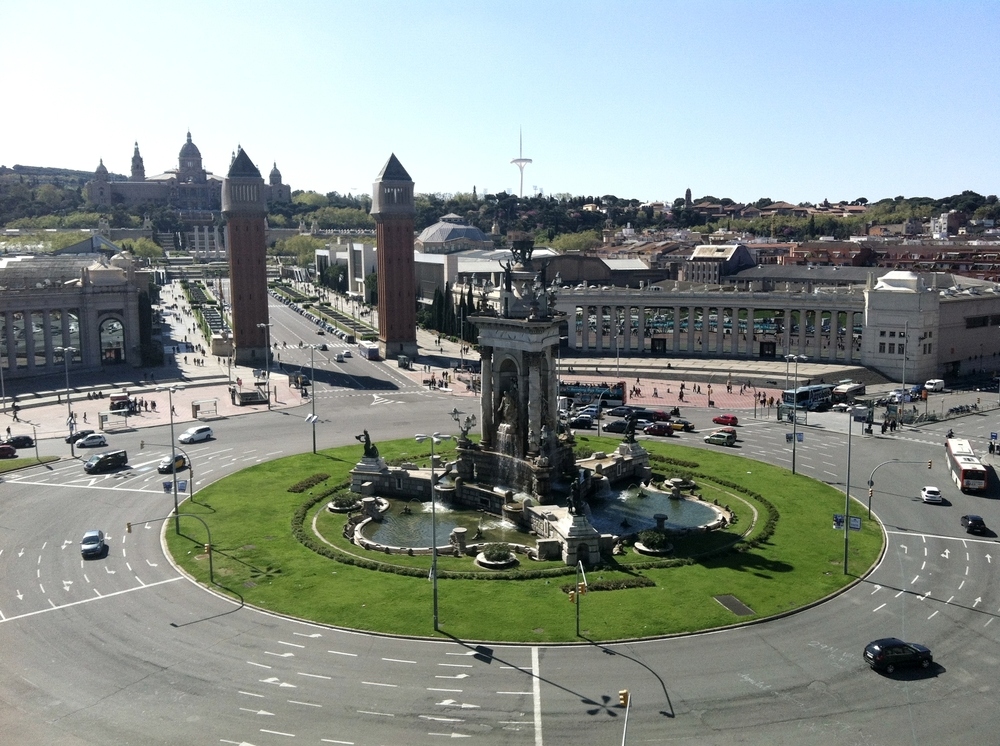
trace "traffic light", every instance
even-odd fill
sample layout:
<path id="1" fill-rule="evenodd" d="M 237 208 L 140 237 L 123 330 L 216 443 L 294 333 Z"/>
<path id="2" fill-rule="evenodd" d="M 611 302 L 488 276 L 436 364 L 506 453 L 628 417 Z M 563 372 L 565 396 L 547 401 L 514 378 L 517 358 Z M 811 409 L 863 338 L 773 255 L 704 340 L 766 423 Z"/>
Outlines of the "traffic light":
<path id="1" fill-rule="evenodd" d="M 870 500 L 873 496 L 873 488 L 869 488 L 868 493 L 869 498 Z"/>
<path id="2" fill-rule="evenodd" d="M 579 595 L 583 595 L 587 593 L 588 590 L 586 582 L 579 582 L 577 585 L 577 591 Z"/>
<path id="3" fill-rule="evenodd" d="M 144 450 L 145 445 L 145 441 L 141 439 L 140 444 L 140 450 Z"/>
<path id="4" fill-rule="evenodd" d="M 127 522 L 126 526 L 127 532 L 128 534 L 132 533 L 132 524 L 131 522 Z"/>
<path id="5" fill-rule="evenodd" d="M 212 549 L 212 545 L 209 543 L 205 543 L 204 545 L 204 549 L 206 554 L 211 554 Z"/>
<path id="6" fill-rule="evenodd" d="M 618 696 L 619 705 L 623 707 L 627 707 L 629 703 L 630 697 L 629 690 L 625 689 L 619 691 Z"/>
<path id="7" fill-rule="evenodd" d="M 930 469 L 932 468 L 932 460 L 928 460 L 928 463 L 927 468 Z"/>
<path id="8" fill-rule="evenodd" d="M 569 600 L 571 604 L 575 604 L 576 602 L 576 591 L 571 589 L 568 593 Z"/>

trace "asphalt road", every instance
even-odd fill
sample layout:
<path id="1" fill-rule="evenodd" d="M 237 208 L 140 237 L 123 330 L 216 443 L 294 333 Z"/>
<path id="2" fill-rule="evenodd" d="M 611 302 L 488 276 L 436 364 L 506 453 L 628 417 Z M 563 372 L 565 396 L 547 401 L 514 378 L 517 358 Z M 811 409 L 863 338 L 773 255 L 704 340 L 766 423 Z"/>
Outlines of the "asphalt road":
<path id="1" fill-rule="evenodd" d="M 1000 526 L 1000 502 L 961 494 L 946 476 L 942 426 L 883 437 L 852 436 L 851 493 L 866 501 L 868 475 L 879 462 L 900 459 L 876 472 L 874 507 L 889 531 L 887 554 L 871 577 L 825 604 L 777 621 L 717 633 L 628 644 L 561 647 L 484 645 L 386 638 L 329 629 L 240 608 L 179 576 L 163 555 L 157 522 L 126 535 L 125 522 L 165 518 L 173 504 L 154 468 L 170 441 L 166 427 L 119 434 L 111 445 L 130 450 L 129 476 L 90 478 L 78 463 L 65 461 L 6 477 L 0 489 L 0 734 L 10 744 L 283 744 L 287 743 L 424 744 L 459 738 L 482 744 L 619 743 L 625 721 L 616 693 L 626 687 L 632 692 L 628 743 L 717 744 L 811 744 L 990 743 L 995 742 L 1000 594 L 993 566 L 1000 558 L 995 539 L 968 538 L 959 527 L 959 515 L 979 511 L 990 526 Z M 316 397 L 319 447 L 348 443 L 366 426 L 377 441 L 429 430 L 451 431 L 453 399 L 421 388 L 381 366 L 354 358 L 341 365 L 324 360 Z M 311 448 L 309 405 L 213 422 L 216 439 L 190 448 L 198 487 L 253 463 Z M 796 451 L 796 470 L 844 488 L 847 456 L 846 415 L 812 416 Z M 935 651 L 936 668 L 884 677 L 868 670 L 860 658 L 864 643 L 889 634 L 926 643 Z M 787 424 L 741 416 L 736 453 L 790 467 Z M 109 535 L 108 556 L 83 562 L 77 547 L 83 529 L 102 527 Z M 977 441 L 998 427 L 994 417 L 974 416 L 948 425 Z M 916 497 L 924 483 L 942 487 L 945 505 L 924 505 Z M 709 411 L 688 409 L 683 413 L 705 431 L 711 426 Z M 282 364 L 307 362 L 309 350 L 282 351 Z M 65 443 L 44 441 L 40 451 L 65 454 Z M 286 309 L 289 335 L 307 333 Z M 683 434 L 678 440 L 704 448 L 699 434 Z"/>

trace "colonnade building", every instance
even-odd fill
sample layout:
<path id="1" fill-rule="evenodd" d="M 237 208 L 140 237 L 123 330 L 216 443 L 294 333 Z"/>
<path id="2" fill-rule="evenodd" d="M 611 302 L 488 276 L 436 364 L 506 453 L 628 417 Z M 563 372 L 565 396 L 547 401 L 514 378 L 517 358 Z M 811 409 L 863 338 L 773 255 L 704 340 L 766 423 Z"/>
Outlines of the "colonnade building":
<path id="1" fill-rule="evenodd" d="M 938 377 L 948 378 L 1000 368 L 1000 286 L 943 273 L 916 274 L 908 271 L 867 271 L 863 284 L 791 287 L 774 291 L 695 287 L 633 290 L 561 289 L 556 306 L 571 318 L 565 334 L 572 349 L 608 354 L 644 354 L 756 359 L 776 359 L 788 354 L 804 355 L 815 361 L 867 366 L 894 380 L 920 381 Z"/>
<path id="2" fill-rule="evenodd" d="M 66 364 L 62 354 L 68 354 L 70 369 L 92 369 L 125 364 L 135 367 L 142 366 L 139 300 L 148 284 L 148 275 L 135 271 L 132 259 L 124 253 L 109 258 L 99 254 L 7 256 L 0 258 L 0 367 L 6 380 L 28 378 L 64 372 Z"/>
<path id="3" fill-rule="evenodd" d="M 566 349 L 585 355 L 759 359 L 781 359 L 787 354 L 806 355 L 811 361 L 868 367 L 891 379 L 916 382 L 1000 370 L 1000 285 L 945 273 L 920 273 L 885 269 L 785 267 L 788 279 L 779 283 L 757 280 L 727 285 L 708 285 L 670 281 L 637 289 L 608 286 L 553 286 L 556 309 L 568 318 L 561 332 Z M 479 298 L 486 282 L 494 283 L 480 274 L 474 294 Z M 453 289 L 457 299 L 469 289 L 459 281 Z M 494 303 L 499 293 L 493 288 L 489 302 Z"/>

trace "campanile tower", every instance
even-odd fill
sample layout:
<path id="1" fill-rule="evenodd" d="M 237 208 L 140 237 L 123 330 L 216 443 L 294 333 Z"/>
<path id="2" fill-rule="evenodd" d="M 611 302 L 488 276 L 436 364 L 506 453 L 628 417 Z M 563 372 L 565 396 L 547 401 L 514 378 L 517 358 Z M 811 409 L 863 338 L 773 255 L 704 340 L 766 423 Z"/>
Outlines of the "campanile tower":
<path id="1" fill-rule="evenodd" d="M 415 357 L 417 353 L 416 332 L 416 287 L 414 257 L 414 217 L 415 213 L 413 181 L 393 153 L 373 184 L 373 199 L 371 214 L 376 223 L 378 286 L 378 309 L 380 352 L 385 359 L 393 359 L 400 355 Z"/>
<path id="2" fill-rule="evenodd" d="M 263 178 L 244 150 L 239 149 L 223 182 L 222 193 L 222 212 L 227 221 L 226 234 L 229 256 L 230 293 L 235 351 L 235 362 L 240 365 L 261 366 L 267 358 L 267 328 L 258 325 L 268 325 L 268 304 L 266 262 L 265 221 L 267 210 L 263 187 Z"/>

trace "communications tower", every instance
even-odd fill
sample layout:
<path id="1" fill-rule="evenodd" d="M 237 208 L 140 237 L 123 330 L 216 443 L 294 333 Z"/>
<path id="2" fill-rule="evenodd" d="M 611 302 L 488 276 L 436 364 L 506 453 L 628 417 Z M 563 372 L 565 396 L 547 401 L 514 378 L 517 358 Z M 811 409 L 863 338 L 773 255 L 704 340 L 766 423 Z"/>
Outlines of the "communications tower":
<path id="1" fill-rule="evenodd" d="M 525 166 L 532 163 L 532 159 L 523 157 L 523 140 L 521 132 L 519 130 L 519 154 L 518 158 L 513 159 L 509 162 L 515 165 L 519 168 L 520 174 L 520 184 L 519 197 L 523 197 L 523 175 Z"/>

